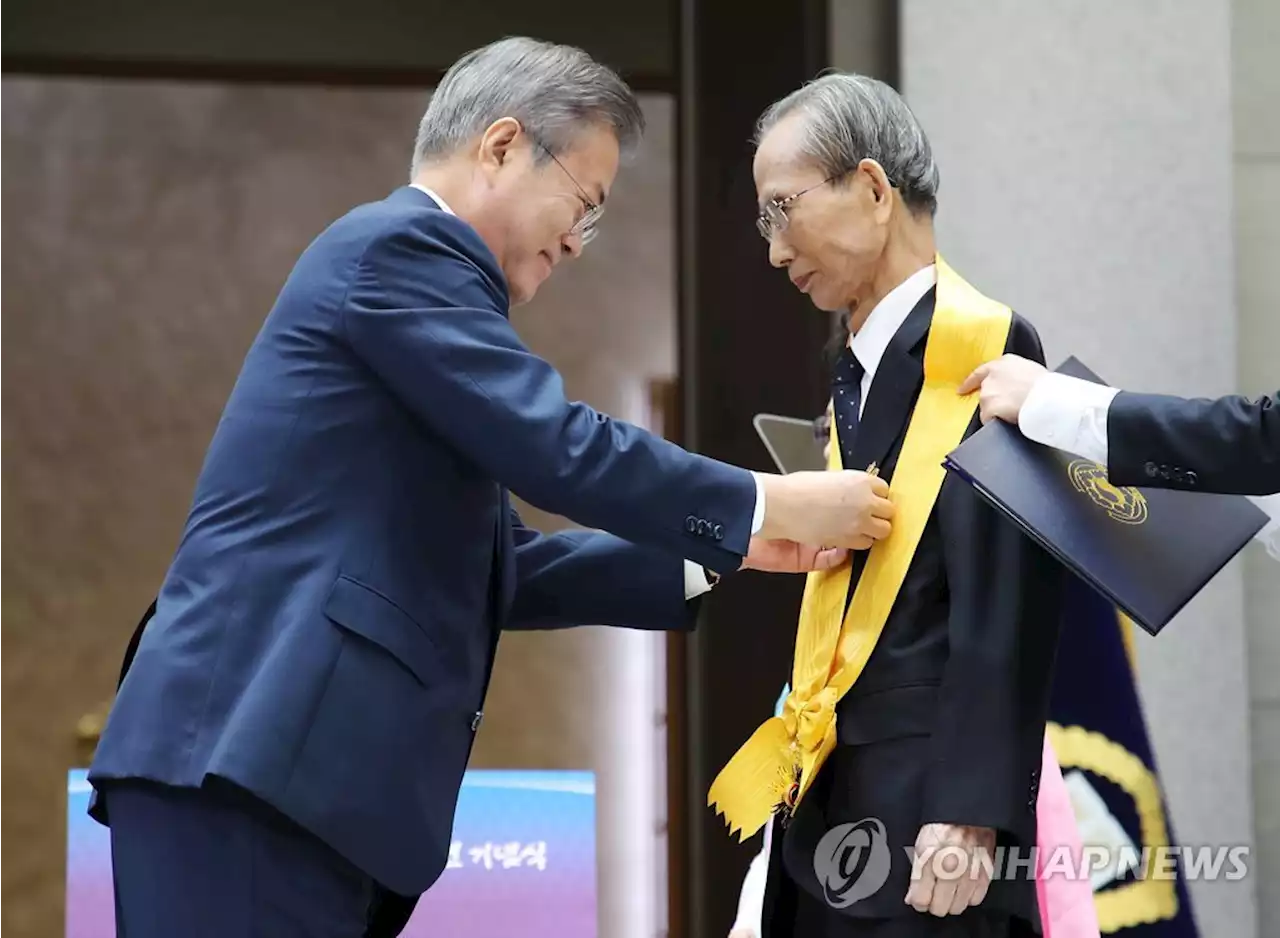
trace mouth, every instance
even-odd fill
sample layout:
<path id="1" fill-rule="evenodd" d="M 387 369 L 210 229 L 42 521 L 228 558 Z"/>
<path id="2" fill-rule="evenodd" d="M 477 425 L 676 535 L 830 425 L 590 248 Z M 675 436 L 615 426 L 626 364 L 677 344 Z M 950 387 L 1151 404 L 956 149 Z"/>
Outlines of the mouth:
<path id="1" fill-rule="evenodd" d="M 798 278 L 792 278 L 793 285 L 802 293 L 807 293 L 814 274 L 810 272 Z"/>

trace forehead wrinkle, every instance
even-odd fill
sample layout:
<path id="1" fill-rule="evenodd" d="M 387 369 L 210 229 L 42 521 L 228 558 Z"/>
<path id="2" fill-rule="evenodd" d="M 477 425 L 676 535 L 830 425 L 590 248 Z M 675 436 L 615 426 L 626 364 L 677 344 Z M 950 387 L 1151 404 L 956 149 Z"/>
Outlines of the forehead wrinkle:
<path id="1" fill-rule="evenodd" d="M 758 208 L 762 211 L 768 202 L 788 198 L 813 184 L 808 178 L 817 169 L 811 161 L 804 158 L 798 153 L 784 159 L 776 160 L 766 164 L 768 184 L 760 188 L 758 195 Z M 818 177 L 814 181 L 821 181 Z"/>

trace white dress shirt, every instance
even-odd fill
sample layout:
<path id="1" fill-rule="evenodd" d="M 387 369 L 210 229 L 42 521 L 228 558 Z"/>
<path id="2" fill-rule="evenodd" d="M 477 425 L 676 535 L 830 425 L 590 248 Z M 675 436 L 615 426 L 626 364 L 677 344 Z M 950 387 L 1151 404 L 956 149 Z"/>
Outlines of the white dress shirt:
<path id="1" fill-rule="evenodd" d="M 687 601 L 711 590 L 712 584 L 703 567 L 686 559 L 684 563 L 684 588 Z M 764 520 L 765 498 L 762 481 L 758 474 L 752 473 L 756 488 L 756 495 L 751 532 L 754 536 L 761 528 Z M 456 215 L 443 198 L 430 188 L 417 183 L 411 183 L 412 187 L 428 195 L 446 213 Z"/>
<path id="2" fill-rule="evenodd" d="M 762 848 L 753 858 L 750 863 L 741 887 L 736 917 L 730 932 L 740 930 L 756 936 L 761 935 L 762 927 L 764 897 L 766 892 L 769 860 L 772 844 L 772 822 L 764 827 L 764 842 Z"/>
<path id="3" fill-rule="evenodd" d="M 1018 419 L 1021 432 L 1029 439 L 1091 460 L 1105 466 L 1109 462 L 1107 418 L 1110 406 L 1119 390 L 1072 377 L 1051 372 L 1036 381 L 1023 404 Z M 1272 495 L 1251 497 L 1252 501 L 1271 519 L 1255 537 L 1275 559 L 1280 560 L 1280 493 Z"/>
<path id="4" fill-rule="evenodd" d="M 936 284 L 936 267 L 931 264 L 913 274 L 887 294 L 873 309 L 856 333 L 849 337 L 849 346 L 864 371 L 861 382 L 860 406 L 859 415 L 863 412 L 878 366 L 890 342 L 926 293 Z"/>

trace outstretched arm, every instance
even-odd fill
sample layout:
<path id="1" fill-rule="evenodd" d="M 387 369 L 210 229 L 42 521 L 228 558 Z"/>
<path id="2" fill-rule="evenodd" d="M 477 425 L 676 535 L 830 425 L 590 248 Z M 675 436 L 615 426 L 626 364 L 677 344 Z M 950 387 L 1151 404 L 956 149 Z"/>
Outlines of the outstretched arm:
<path id="1" fill-rule="evenodd" d="M 1066 375 L 1048 372 L 1039 361 L 1014 353 L 978 367 L 961 389 L 962 393 L 981 388 L 980 404 L 983 421 L 998 418 L 1017 425 L 1027 438 L 1104 464 L 1112 484 L 1178 489 L 1228 494 L 1267 495 L 1280 492 L 1280 392 L 1253 400 L 1237 395 L 1208 399 L 1125 392 Z"/>
<path id="2" fill-rule="evenodd" d="M 642 547 L 602 532 L 572 530 L 546 536 L 524 525 L 515 509 L 510 509 L 517 568 L 516 596 L 507 629 L 548 629 L 598 624 L 650 629 L 693 629 L 702 595 L 709 591 L 717 578 L 698 565 L 650 548 Z M 784 541 L 769 541 L 753 538 L 743 567 L 770 572 L 801 572 L 832 567 L 844 561 L 848 553 L 841 550 L 819 550 Z"/>

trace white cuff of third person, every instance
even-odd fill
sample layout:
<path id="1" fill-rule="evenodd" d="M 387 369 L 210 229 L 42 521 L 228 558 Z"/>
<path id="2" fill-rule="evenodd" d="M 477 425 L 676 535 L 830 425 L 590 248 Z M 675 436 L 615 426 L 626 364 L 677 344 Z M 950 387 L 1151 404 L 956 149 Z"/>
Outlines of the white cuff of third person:
<path id="1" fill-rule="evenodd" d="M 756 489 L 756 498 L 750 535 L 755 536 L 762 528 L 765 516 L 765 494 L 764 485 L 761 476 L 753 471 L 752 475 Z"/>
<path id="2" fill-rule="evenodd" d="M 703 567 L 686 559 L 684 563 L 684 573 L 685 595 L 686 601 L 708 592 L 711 588 L 710 580 Z"/>
<path id="3" fill-rule="evenodd" d="M 1106 466 L 1108 458 L 1107 411 L 1118 390 L 1069 376 L 1049 372 L 1036 381 L 1023 404 L 1018 417 L 1019 429 L 1028 439 L 1066 451 Z"/>
<path id="4" fill-rule="evenodd" d="M 1255 505 L 1268 514 L 1270 521 L 1255 535 L 1255 539 L 1264 545 L 1269 554 L 1276 560 L 1280 562 L 1280 492 L 1271 495 L 1250 497 Z"/>

